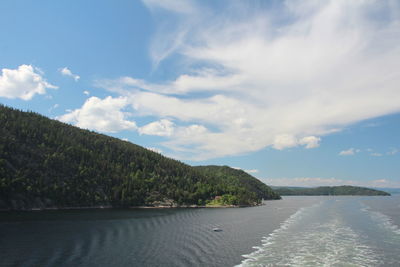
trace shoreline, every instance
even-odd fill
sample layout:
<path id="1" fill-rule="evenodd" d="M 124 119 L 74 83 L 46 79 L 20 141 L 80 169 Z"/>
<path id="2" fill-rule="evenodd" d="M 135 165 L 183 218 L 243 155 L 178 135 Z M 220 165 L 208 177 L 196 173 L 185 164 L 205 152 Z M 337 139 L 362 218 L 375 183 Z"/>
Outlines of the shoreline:
<path id="1" fill-rule="evenodd" d="M 17 209 L 0 209 L 0 212 L 15 211 L 25 211 L 29 212 L 40 211 L 46 211 L 69 210 L 82 210 L 105 209 L 176 209 L 189 208 L 193 209 L 208 208 L 239 208 L 254 207 L 266 205 L 262 203 L 258 205 L 213 205 L 207 206 L 191 205 L 169 206 L 162 205 L 156 206 L 137 206 L 121 207 L 105 205 L 98 206 L 72 207 L 53 207 L 39 208 Z"/>

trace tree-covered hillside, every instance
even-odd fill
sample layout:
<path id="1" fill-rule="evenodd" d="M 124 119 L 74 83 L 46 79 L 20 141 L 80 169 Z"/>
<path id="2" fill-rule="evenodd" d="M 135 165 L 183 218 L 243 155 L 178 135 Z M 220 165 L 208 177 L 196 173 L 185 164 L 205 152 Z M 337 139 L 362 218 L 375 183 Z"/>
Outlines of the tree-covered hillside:
<path id="1" fill-rule="evenodd" d="M 0 105 L 0 208 L 25 209 L 37 207 L 74 207 L 108 205 L 117 206 L 138 206 L 166 202 L 179 205 L 204 205 L 218 196 L 235 195 L 238 200 L 237 204 L 250 205 L 260 201 L 261 197 L 272 198 L 258 193 L 264 190 L 264 184 L 242 188 L 240 184 L 229 181 L 229 177 L 220 177 L 168 158 L 134 144 L 52 120 L 32 112 L 23 112 Z"/>
<path id="2" fill-rule="evenodd" d="M 244 201 L 244 199 L 249 197 L 246 192 L 248 191 L 252 192 L 250 195 L 253 201 L 257 201 L 259 199 L 280 199 L 281 197 L 276 193 L 268 186 L 263 183 L 254 177 L 242 170 L 235 169 L 227 166 L 198 166 L 194 168 L 200 171 L 207 176 L 214 177 L 217 181 L 221 181 L 224 187 L 224 191 L 236 196 L 239 203 Z"/>
<path id="3" fill-rule="evenodd" d="M 381 195 L 386 196 L 391 194 L 383 191 L 363 187 L 349 186 L 324 186 L 322 187 L 311 188 L 291 187 L 273 187 L 275 192 L 279 193 L 281 195 L 355 195 L 374 196 Z"/>

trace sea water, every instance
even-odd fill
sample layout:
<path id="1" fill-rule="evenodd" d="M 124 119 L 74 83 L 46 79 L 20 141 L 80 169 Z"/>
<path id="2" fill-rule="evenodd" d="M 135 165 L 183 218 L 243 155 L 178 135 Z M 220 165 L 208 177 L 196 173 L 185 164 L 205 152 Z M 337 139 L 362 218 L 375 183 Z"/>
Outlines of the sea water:
<path id="1" fill-rule="evenodd" d="M 267 201 L 264 206 L 248 208 L 178 209 L 124 209 L 36 211 L 26 212 L 0 212 L 0 266 L 238 266 L 400 266 L 400 195 L 389 197 L 286 197 L 278 201 Z M 220 232 L 212 231 L 218 227 Z"/>
<path id="2" fill-rule="evenodd" d="M 380 197 L 361 198 L 357 197 L 326 197 L 310 207 L 301 208 L 295 213 L 278 228 L 262 240 L 262 246 L 257 247 L 255 251 L 245 256 L 247 259 L 242 262 L 241 266 L 400 266 L 400 230 L 392 218 L 383 213 L 388 210 L 395 211 L 397 206 L 397 212 L 392 214 L 398 221 L 399 215 L 399 198 L 391 198 L 389 202 L 395 206 L 385 207 L 381 204 L 387 200 Z M 372 209 L 367 203 L 375 203 L 373 207 L 380 206 L 381 211 Z"/>

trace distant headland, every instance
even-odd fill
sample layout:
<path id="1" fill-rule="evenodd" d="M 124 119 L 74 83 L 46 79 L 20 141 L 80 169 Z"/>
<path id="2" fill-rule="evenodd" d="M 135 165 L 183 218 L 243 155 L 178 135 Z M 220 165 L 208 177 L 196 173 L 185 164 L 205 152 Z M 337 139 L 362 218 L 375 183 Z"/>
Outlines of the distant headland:
<path id="1" fill-rule="evenodd" d="M 306 196 L 316 196 L 331 195 L 360 196 L 390 196 L 390 194 L 386 192 L 380 190 L 363 187 L 352 186 L 346 185 L 341 186 L 324 186 L 311 188 L 305 187 L 286 187 L 272 186 L 273 190 L 283 196 L 297 196 L 301 195 Z"/>

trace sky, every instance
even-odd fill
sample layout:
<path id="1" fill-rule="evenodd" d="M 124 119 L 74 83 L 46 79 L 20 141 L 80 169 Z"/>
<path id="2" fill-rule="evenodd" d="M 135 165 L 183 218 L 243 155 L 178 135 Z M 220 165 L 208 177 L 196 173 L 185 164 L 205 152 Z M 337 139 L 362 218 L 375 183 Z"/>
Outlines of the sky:
<path id="1" fill-rule="evenodd" d="M 270 185 L 313 186 L 346 184 L 375 187 L 400 187 L 400 2 L 395 0 L 345 0 L 241 1 L 118 0 L 59 1 L 45 0 L 3 0 L 0 9 L 0 103 L 23 110 L 29 110 L 66 123 L 129 141 L 191 165 L 226 165 L 244 170 Z"/>

